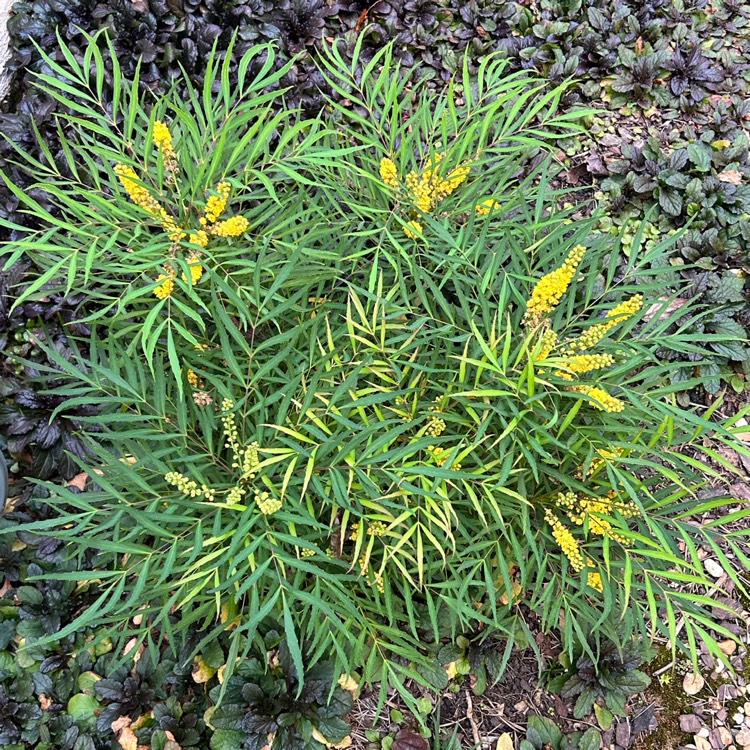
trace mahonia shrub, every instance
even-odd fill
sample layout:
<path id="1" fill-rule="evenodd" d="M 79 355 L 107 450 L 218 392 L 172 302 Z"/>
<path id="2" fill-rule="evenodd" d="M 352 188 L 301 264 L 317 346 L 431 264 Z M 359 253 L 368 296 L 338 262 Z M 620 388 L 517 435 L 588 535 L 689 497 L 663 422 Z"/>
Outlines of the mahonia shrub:
<path id="1" fill-rule="evenodd" d="M 698 547 L 710 547 L 737 586 L 745 590 L 725 553 L 747 564 L 737 532 L 723 528 L 722 504 L 735 522 L 748 514 L 721 493 L 721 470 L 733 471 L 720 450 L 735 443 L 731 426 L 677 407 L 667 371 L 692 364 L 659 365 L 657 350 L 695 352 L 701 344 L 675 324 L 689 313 L 672 308 L 660 276 L 672 240 L 643 248 L 637 235 L 626 266 L 619 265 L 616 240 L 557 208 L 563 196 L 550 189 L 543 146 L 578 129 L 574 115 L 556 115 L 561 92 L 488 59 L 475 78 L 463 69 L 460 105 L 454 86 L 443 95 L 420 95 L 419 82 L 394 65 L 387 47 L 361 75 L 332 48 L 321 61 L 322 75 L 356 106 L 330 103 L 329 120 L 301 121 L 291 111 L 267 120 L 263 75 L 229 90 L 221 71 L 187 102 L 164 101 L 148 119 L 132 90 L 122 89 L 127 123 L 86 109 L 71 123 L 71 160 L 87 165 L 79 180 L 57 179 L 45 187 L 62 207 L 59 219 L 45 214 L 30 194 L 16 192 L 49 226 L 9 247 L 11 262 L 28 252 L 45 269 L 24 296 L 66 285 L 105 305 L 90 315 L 91 334 L 68 359 L 46 347 L 53 394 L 96 407 L 96 415 L 78 419 L 102 431 L 80 466 L 94 481 L 83 494 L 48 485 L 56 518 L 27 526 L 63 540 L 72 558 L 94 561 L 79 577 L 99 579 L 100 598 L 69 627 L 97 623 L 119 639 L 206 633 L 197 649 L 225 630 L 231 641 L 225 680 L 267 616 L 282 622 L 290 661 L 301 681 L 313 663 L 330 657 L 338 670 L 402 688 L 406 677 L 429 682 L 425 647 L 440 641 L 447 617 L 453 635 L 479 630 L 513 639 L 528 632 L 523 612 L 530 607 L 545 631 L 559 630 L 566 648 L 573 650 L 593 623 L 614 641 L 660 633 L 695 653 L 700 638 L 719 656 L 713 632 L 731 635 L 710 619 L 717 589 L 703 570 Z M 534 154 L 539 166 L 524 176 L 520 167 Z M 707 475 L 717 481 L 717 493 L 703 490 Z"/>

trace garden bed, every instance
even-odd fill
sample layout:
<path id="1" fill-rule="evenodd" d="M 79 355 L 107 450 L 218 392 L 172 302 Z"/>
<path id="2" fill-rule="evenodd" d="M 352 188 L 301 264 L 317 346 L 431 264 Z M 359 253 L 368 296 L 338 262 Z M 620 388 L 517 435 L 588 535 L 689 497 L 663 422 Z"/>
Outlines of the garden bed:
<path id="1" fill-rule="evenodd" d="M 0 524 L 0 743 L 17 750 L 313 748 L 551 750 L 750 748 L 748 677 L 748 503 L 746 291 L 750 161 L 747 136 L 748 8 L 733 2 L 673 4 L 437 2 L 75 2 L 18 2 L 11 23 L 11 91 L 1 110 L 0 232 L 11 260 L 0 275 L 1 419 L 12 484 Z"/>

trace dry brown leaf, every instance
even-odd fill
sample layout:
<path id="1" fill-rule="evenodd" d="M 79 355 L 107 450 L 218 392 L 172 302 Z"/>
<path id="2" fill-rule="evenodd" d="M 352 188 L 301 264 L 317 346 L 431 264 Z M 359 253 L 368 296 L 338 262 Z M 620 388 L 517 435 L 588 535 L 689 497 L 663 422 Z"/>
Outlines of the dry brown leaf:
<path id="1" fill-rule="evenodd" d="M 705 684 L 705 680 L 702 675 L 695 673 L 689 673 L 684 677 L 683 684 L 683 689 L 686 694 L 691 695 L 697 695 L 703 688 Z"/>
<path id="2" fill-rule="evenodd" d="M 662 300 L 662 303 L 656 303 L 650 306 L 644 314 L 644 320 L 649 321 L 659 313 L 659 319 L 665 319 L 675 311 L 680 308 L 688 302 L 688 300 L 683 298 L 675 298 L 666 307 L 662 306 L 666 299 Z"/>
<path id="3" fill-rule="evenodd" d="M 122 716 L 117 719 L 111 723 L 111 728 L 113 733 L 117 734 L 123 730 L 124 728 L 129 727 L 133 720 L 126 716 Z"/>
<path id="4" fill-rule="evenodd" d="M 355 694 L 358 688 L 358 682 L 350 675 L 342 674 L 338 681 L 338 685 L 343 689 L 349 692 L 353 695 Z"/>
<path id="5" fill-rule="evenodd" d="M 39 699 L 40 708 L 45 711 L 49 709 L 53 705 L 53 701 L 49 698 L 43 693 L 40 693 L 38 701 Z"/>
<path id="6" fill-rule="evenodd" d="M 408 729 L 404 728 L 399 731 L 396 736 L 391 750 L 429 750 L 429 745 L 426 739 Z"/>
<path id="7" fill-rule="evenodd" d="M 734 185 L 739 185 L 742 181 L 742 174 L 737 170 L 724 170 L 717 175 L 717 180 L 724 182 Z"/>
<path id="8" fill-rule="evenodd" d="M 512 583 L 512 592 L 514 603 L 520 598 L 519 596 L 522 592 L 522 586 L 517 581 L 513 580 Z M 509 599 L 507 591 L 500 597 L 500 602 L 504 605 L 508 605 Z"/>
<path id="9" fill-rule="evenodd" d="M 84 491 L 85 487 L 86 480 L 88 479 L 88 474 L 85 472 L 81 472 L 68 481 L 67 486 L 68 488 L 75 487 L 82 492 Z"/>
<path id="10" fill-rule="evenodd" d="M 514 744 L 512 738 L 510 734 L 506 732 L 499 737 L 495 750 L 514 750 Z"/>

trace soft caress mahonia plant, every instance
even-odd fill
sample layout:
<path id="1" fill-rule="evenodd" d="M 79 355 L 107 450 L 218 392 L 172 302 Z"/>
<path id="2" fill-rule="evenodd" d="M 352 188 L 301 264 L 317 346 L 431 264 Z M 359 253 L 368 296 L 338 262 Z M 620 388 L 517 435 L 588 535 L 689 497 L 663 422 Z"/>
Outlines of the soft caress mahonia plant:
<path id="1" fill-rule="evenodd" d="M 204 209 L 198 220 L 199 227 L 188 228 L 189 221 L 179 223 L 174 215 L 156 199 L 132 167 L 119 163 L 113 168 L 122 185 L 134 203 L 156 218 L 172 243 L 169 252 L 169 258 L 165 260 L 162 273 L 158 275 L 153 292 L 158 299 L 170 298 L 174 290 L 176 271 L 172 261 L 176 258 L 181 246 L 181 241 L 188 237 L 189 249 L 186 258 L 190 271 L 190 284 L 197 284 L 203 276 L 202 251 L 207 247 L 211 236 L 227 238 L 240 236 L 247 230 L 249 223 L 244 216 L 238 215 L 219 221 L 226 208 L 231 189 L 229 181 L 222 181 L 216 186 L 215 193 L 207 196 Z M 168 176 L 168 184 L 177 189 L 177 176 L 179 172 L 178 157 L 172 142 L 172 137 L 168 127 L 164 122 L 156 120 L 153 127 L 153 140 Z M 187 276 L 182 273 L 182 281 L 187 282 Z"/>

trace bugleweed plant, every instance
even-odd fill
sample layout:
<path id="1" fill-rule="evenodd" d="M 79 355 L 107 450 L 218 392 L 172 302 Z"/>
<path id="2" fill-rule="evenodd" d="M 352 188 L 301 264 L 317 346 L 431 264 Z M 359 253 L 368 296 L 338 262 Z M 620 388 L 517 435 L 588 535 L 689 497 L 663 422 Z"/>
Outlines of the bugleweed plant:
<path id="1" fill-rule="evenodd" d="M 694 653 L 699 638 L 720 655 L 713 633 L 731 634 L 711 621 L 713 584 L 702 570 L 698 547 L 709 547 L 738 586 L 744 586 L 725 556 L 727 547 L 746 565 L 736 532 L 721 525 L 746 516 L 746 510 L 721 511 L 728 498 L 701 494 L 706 476 L 732 470 L 718 449 L 734 443 L 730 427 L 676 407 L 668 370 L 690 364 L 659 365 L 658 349 L 694 354 L 704 344 L 684 332 L 687 308 L 676 310 L 657 270 L 671 249 L 666 241 L 642 251 L 638 235 L 623 273 L 614 239 L 556 209 L 560 196 L 550 189 L 543 158 L 523 177 L 530 156 L 542 157 L 543 144 L 579 129 L 575 116 L 554 114 L 561 93 L 491 60 L 437 97 L 422 96 L 415 78 L 396 68 L 386 48 L 357 77 L 333 47 L 321 62 L 325 77 L 356 106 L 332 104 L 325 118 L 311 122 L 267 112 L 274 79 L 260 60 L 273 52 L 259 47 L 242 59 L 237 89 L 217 64 L 202 93 L 157 102 L 149 114 L 124 81 L 114 113 L 96 110 L 97 75 L 87 65 L 40 76 L 40 84 L 74 111 L 61 124 L 74 180 L 49 165 L 32 163 L 60 211 L 54 217 L 16 188 L 42 228 L 8 247 L 12 259 L 28 254 L 42 270 L 25 298 L 62 286 L 85 290 L 93 332 L 70 360 L 51 352 L 52 393 L 99 410 L 78 420 L 102 430 L 91 443 L 92 460 L 79 462 L 94 484 L 82 494 L 49 485 L 56 518 L 28 526 L 64 540 L 74 558 L 96 550 L 92 567 L 64 577 L 99 581 L 100 597 L 69 629 L 96 622 L 118 638 L 179 640 L 186 632 L 231 633 L 226 679 L 268 615 L 282 622 L 292 664 L 300 678 L 314 662 L 331 656 L 339 670 L 402 687 L 406 676 L 424 681 L 424 645 L 439 641 L 447 618 L 452 642 L 464 632 L 499 633 L 511 640 L 526 627 L 522 611 L 531 608 L 546 631 L 559 630 L 569 651 L 595 628 L 617 641 L 660 633 Z"/>

